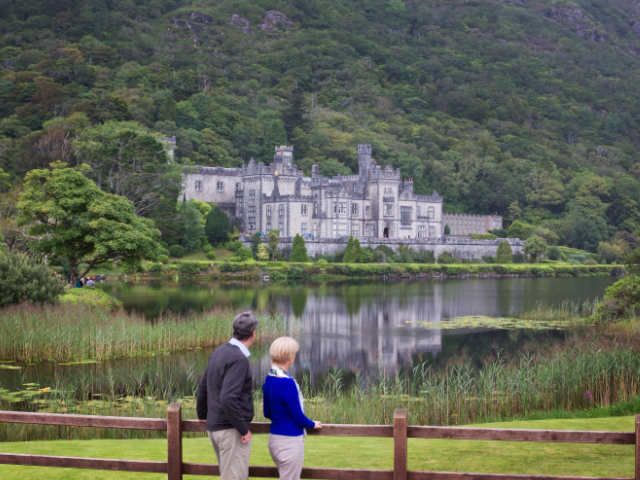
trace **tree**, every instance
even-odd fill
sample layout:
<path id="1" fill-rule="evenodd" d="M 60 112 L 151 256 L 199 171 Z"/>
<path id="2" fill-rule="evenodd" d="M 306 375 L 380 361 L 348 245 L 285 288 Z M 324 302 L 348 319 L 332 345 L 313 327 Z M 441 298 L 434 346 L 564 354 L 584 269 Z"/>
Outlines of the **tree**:
<path id="1" fill-rule="evenodd" d="M 64 282 L 45 265 L 34 258 L 21 253 L 6 252 L 0 247 L 0 307 L 24 302 L 39 303 L 53 303 L 64 290 Z"/>
<path id="2" fill-rule="evenodd" d="M 157 135 L 135 122 L 108 121 L 103 124 L 84 130 L 73 143 L 75 153 L 79 161 L 90 165 L 92 169 L 89 176 L 94 179 L 100 188 L 111 193 L 127 197 L 134 205 L 137 214 L 154 218 L 157 209 L 163 198 L 169 197 L 174 203 L 180 192 L 180 172 L 168 160 L 166 152 Z"/>
<path id="3" fill-rule="evenodd" d="M 360 261 L 361 255 L 361 248 L 359 240 L 350 236 L 346 248 L 343 254 L 343 263 L 355 263 Z"/>
<path id="4" fill-rule="evenodd" d="M 543 256 L 547 249 L 547 243 L 543 238 L 536 235 L 533 235 L 527 239 L 525 243 L 524 252 L 528 255 L 532 262 L 536 262 Z"/>
<path id="5" fill-rule="evenodd" d="M 250 240 L 251 246 L 251 250 L 254 258 L 258 259 L 258 251 L 259 247 L 262 243 L 262 235 L 260 232 L 256 232 L 251 236 Z"/>
<path id="6" fill-rule="evenodd" d="M 227 242 L 232 229 L 231 223 L 226 213 L 217 206 L 213 206 L 206 218 L 205 233 L 210 244 L 216 245 Z"/>
<path id="7" fill-rule="evenodd" d="M 496 255 L 496 263 L 512 263 L 513 259 L 512 249 L 508 241 L 504 240 L 499 243 Z"/>
<path id="8" fill-rule="evenodd" d="M 444 232 L 443 232 L 445 236 L 451 235 L 450 234 L 450 228 L 448 224 L 445 224 L 444 228 Z"/>
<path id="9" fill-rule="evenodd" d="M 256 254 L 255 256 L 257 260 L 262 261 L 267 261 L 269 258 L 269 252 L 267 246 L 263 243 L 259 243 L 256 250 Z"/>
<path id="10" fill-rule="evenodd" d="M 131 203 L 126 198 L 101 191 L 94 182 L 85 176 L 82 168 L 70 168 L 63 164 L 53 164 L 51 169 L 38 169 L 30 171 L 25 178 L 24 189 L 19 197 L 18 208 L 19 220 L 35 238 L 31 244 L 32 248 L 49 256 L 52 261 L 68 266 L 71 284 L 79 277 L 85 276 L 95 266 L 108 261 L 118 261 L 135 267 L 144 258 L 155 259 L 163 251 L 159 241 L 159 232 L 154 226 L 152 221 L 137 216 Z"/>
<path id="11" fill-rule="evenodd" d="M 293 242 L 292 249 L 289 260 L 293 262 L 305 262 L 309 261 L 308 255 L 303 237 L 298 234 L 294 237 Z"/>
<path id="12" fill-rule="evenodd" d="M 182 225 L 182 234 L 181 245 L 185 248 L 186 252 L 193 252 L 201 248 L 204 244 L 206 238 L 205 233 L 205 220 L 200 209 L 195 201 L 190 200 L 181 202 L 179 208 L 179 212 Z"/>
<path id="13" fill-rule="evenodd" d="M 275 260 L 278 258 L 279 252 L 280 233 L 279 230 L 270 230 L 268 234 L 268 247 L 270 258 L 271 260 Z"/>

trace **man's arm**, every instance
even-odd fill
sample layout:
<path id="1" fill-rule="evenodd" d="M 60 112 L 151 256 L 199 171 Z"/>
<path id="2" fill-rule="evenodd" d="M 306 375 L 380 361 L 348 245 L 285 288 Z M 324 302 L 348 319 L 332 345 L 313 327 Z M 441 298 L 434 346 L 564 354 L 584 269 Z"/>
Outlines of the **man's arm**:
<path id="1" fill-rule="evenodd" d="M 246 435 L 249 431 L 249 423 L 242 418 L 242 411 L 240 406 L 242 390 L 249 370 L 249 362 L 245 359 L 240 359 L 231 364 L 228 368 L 224 376 L 220 392 L 220 397 L 221 407 L 226 417 L 235 429 L 237 429 L 242 436 Z"/>
<path id="2" fill-rule="evenodd" d="M 204 374 L 201 379 L 198 387 L 197 394 L 196 410 L 198 419 L 203 420 L 207 419 L 208 406 L 207 387 L 207 370 L 205 370 Z"/>

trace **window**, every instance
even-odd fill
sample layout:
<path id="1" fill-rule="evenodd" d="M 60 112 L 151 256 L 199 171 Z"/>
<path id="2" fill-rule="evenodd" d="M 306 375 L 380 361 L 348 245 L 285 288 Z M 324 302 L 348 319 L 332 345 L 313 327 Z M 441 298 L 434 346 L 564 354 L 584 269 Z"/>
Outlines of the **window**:
<path id="1" fill-rule="evenodd" d="M 354 237 L 359 237 L 360 235 L 360 227 L 358 224 L 354 224 L 351 228 L 351 235 Z"/>
<path id="2" fill-rule="evenodd" d="M 427 212 L 427 218 L 431 220 L 433 220 L 435 217 L 435 211 L 434 207 L 428 207 Z"/>
<path id="3" fill-rule="evenodd" d="M 248 215 L 247 218 L 248 230 L 252 231 L 256 230 L 256 207 L 254 206 L 249 206 L 247 210 Z"/>
<path id="4" fill-rule="evenodd" d="M 384 206 L 384 216 L 388 217 L 394 215 L 393 208 L 393 204 L 389 203 L 385 203 Z"/>
<path id="5" fill-rule="evenodd" d="M 267 205 L 266 208 L 266 214 L 267 218 L 270 218 L 272 214 L 272 209 L 271 205 Z"/>
<path id="6" fill-rule="evenodd" d="M 346 204 L 343 202 L 335 202 L 334 205 L 334 213 L 338 216 L 344 216 L 346 213 Z"/>
<path id="7" fill-rule="evenodd" d="M 303 236 L 307 233 L 308 229 L 307 223 L 301 223 L 301 233 Z"/>
<path id="8" fill-rule="evenodd" d="M 365 208 L 365 216 L 366 218 L 370 218 L 371 214 L 371 208 L 368 204 Z"/>
<path id="9" fill-rule="evenodd" d="M 308 206 L 305 204 L 301 204 L 301 216 L 305 216 L 306 218 L 308 211 Z"/>
<path id="10" fill-rule="evenodd" d="M 436 237 L 436 228 L 433 226 L 429 226 L 429 237 L 432 237 L 430 238 Z"/>
<path id="11" fill-rule="evenodd" d="M 364 236 L 367 237 L 373 237 L 374 231 L 374 225 L 372 224 L 367 224 L 365 227 Z"/>
<path id="12" fill-rule="evenodd" d="M 406 226 L 410 226 L 412 222 L 412 209 L 411 207 L 401 206 L 400 209 L 401 221 L 401 225 Z"/>
<path id="13" fill-rule="evenodd" d="M 237 192 L 241 191 L 241 185 L 239 182 L 235 184 L 235 191 Z"/>
<path id="14" fill-rule="evenodd" d="M 249 192 L 249 201 L 253 202 L 253 200 L 254 202 L 256 197 L 256 193 L 255 189 L 250 189 Z"/>
<path id="15" fill-rule="evenodd" d="M 223 193 L 224 191 L 224 182 L 220 181 L 217 181 L 216 187 L 216 191 L 219 193 Z"/>
<path id="16" fill-rule="evenodd" d="M 387 196 L 393 195 L 393 191 L 392 187 L 385 187 L 384 190 L 384 195 Z"/>
<path id="17" fill-rule="evenodd" d="M 358 214 L 358 209 L 359 211 L 358 204 L 356 203 L 352 203 L 351 208 L 351 212 L 352 216 L 357 216 Z"/>
<path id="18" fill-rule="evenodd" d="M 198 192 L 202 192 L 202 181 L 200 180 L 195 180 L 195 191 Z"/>
<path id="19" fill-rule="evenodd" d="M 426 238 L 427 234 L 426 229 L 426 225 L 422 224 L 418 225 L 417 237 L 418 239 L 422 239 Z"/>
<path id="20" fill-rule="evenodd" d="M 278 207 L 278 214 L 280 218 L 283 218 L 285 214 L 284 204 L 280 204 Z"/>

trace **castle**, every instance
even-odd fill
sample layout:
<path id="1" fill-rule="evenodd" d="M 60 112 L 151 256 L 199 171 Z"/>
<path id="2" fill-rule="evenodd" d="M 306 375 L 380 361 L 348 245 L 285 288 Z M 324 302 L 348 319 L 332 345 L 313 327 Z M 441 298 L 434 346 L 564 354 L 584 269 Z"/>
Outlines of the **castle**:
<path id="1" fill-rule="evenodd" d="M 217 204 L 240 222 L 241 229 L 246 235 L 278 229 L 282 238 L 291 238 L 300 233 L 306 240 L 335 239 L 353 237 L 365 239 L 437 239 L 443 235 L 442 212 L 442 197 L 435 192 L 430 195 L 414 194 L 412 179 L 402 179 L 398 169 L 379 166 L 372 157 L 371 145 L 363 144 L 357 146 L 358 175 L 328 177 L 322 176 L 317 165 L 313 165 L 311 177 L 306 177 L 293 163 L 293 146 L 276 146 L 273 162 L 269 165 L 253 160 L 241 168 L 195 167 L 185 172 L 183 189 L 184 199 L 196 199 Z"/>

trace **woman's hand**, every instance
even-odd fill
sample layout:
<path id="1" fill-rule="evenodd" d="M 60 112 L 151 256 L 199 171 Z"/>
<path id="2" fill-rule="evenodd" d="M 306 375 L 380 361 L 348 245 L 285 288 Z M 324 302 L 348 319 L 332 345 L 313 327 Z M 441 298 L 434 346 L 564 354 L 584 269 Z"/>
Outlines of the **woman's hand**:
<path id="1" fill-rule="evenodd" d="M 323 426 L 321 422 L 317 421 L 314 421 L 314 429 L 317 430 L 322 429 Z"/>

